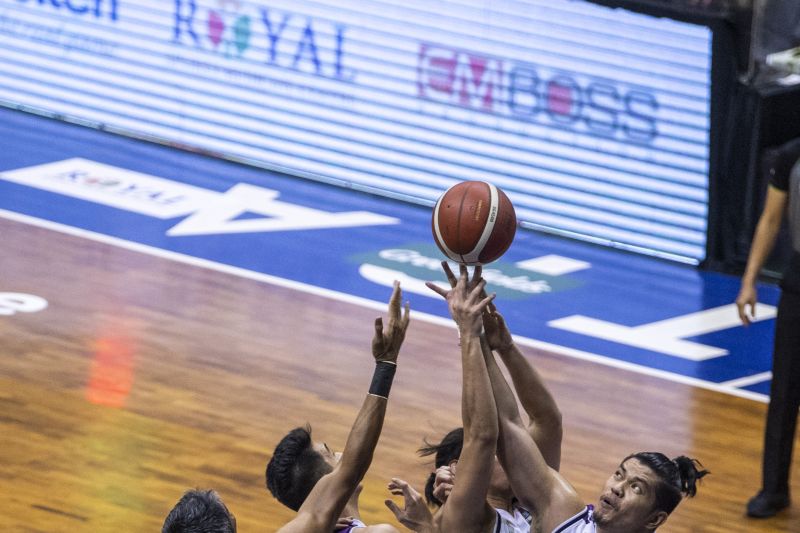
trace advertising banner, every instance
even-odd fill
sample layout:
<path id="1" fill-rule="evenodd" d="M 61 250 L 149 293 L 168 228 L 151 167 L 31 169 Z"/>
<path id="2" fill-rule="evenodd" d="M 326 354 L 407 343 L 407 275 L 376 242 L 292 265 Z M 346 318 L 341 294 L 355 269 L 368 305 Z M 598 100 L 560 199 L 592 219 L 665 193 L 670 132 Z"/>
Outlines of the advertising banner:
<path id="1" fill-rule="evenodd" d="M 0 98 L 6 105 L 27 107 L 112 129 L 199 149 L 281 171 L 429 205 L 449 186 L 461 180 L 489 180 L 509 193 L 523 225 L 693 263 L 705 257 L 708 184 L 711 37 L 709 28 L 617 10 L 575 0 L 479 1 L 297 0 L 0 0 L 0 59 L 5 73 L 0 82 Z"/>

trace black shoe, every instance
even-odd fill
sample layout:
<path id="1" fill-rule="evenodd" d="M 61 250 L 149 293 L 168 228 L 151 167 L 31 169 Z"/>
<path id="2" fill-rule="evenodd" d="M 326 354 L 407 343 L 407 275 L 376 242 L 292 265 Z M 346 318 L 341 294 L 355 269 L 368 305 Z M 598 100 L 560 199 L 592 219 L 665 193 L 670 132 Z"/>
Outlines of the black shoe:
<path id="1" fill-rule="evenodd" d="M 775 494 L 766 492 L 762 490 L 747 503 L 747 516 L 755 518 L 767 518 L 773 516 L 781 510 L 789 506 L 790 500 L 788 494 Z"/>

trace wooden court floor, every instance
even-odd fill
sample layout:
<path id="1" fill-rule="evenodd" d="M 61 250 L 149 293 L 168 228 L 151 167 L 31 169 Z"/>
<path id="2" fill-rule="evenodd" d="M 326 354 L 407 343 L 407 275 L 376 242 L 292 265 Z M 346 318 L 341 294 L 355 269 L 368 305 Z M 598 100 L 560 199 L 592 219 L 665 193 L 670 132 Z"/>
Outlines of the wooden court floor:
<path id="1" fill-rule="evenodd" d="M 0 218 L 0 292 L 32 293 L 48 300 L 50 306 L 41 312 L 0 317 L 0 532 L 157 532 L 166 514 L 187 487 L 216 487 L 238 519 L 240 532 L 273 531 L 291 516 L 264 489 L 264 468 L 274 444 L 291 428 L 310 421 L 316 436 L 340 451 L 368 385 L 373 365 L 369 349 L 375 310 L 236 277 Z M 711 471 L 694 500 L 683 503 L 665 525 L 663 532 L 800 532 L 800 505 L 770 522 L 745 519 L 744 503 L 757 487 L 765 404 L 554 355 L 524 349 L 550 385 L 563 410 L 565 426 L 563 472 L 590 503 L 620 459 L 632 451 L 655 450 L 698 457 Z M 459 424 L 460 369 L 454 329 L 412 319 L 402 354 L 384 429 L 360 502 L 367 522 L 392 521 L 382 502 L 388 495 L 384 485 L 391 476 L 400 476 L 420 487 L 431 466 L 414 455 L 424 436 L 435 438 Z M 795 467 L 793 493 L 800 496 L 800 477 Z"/>

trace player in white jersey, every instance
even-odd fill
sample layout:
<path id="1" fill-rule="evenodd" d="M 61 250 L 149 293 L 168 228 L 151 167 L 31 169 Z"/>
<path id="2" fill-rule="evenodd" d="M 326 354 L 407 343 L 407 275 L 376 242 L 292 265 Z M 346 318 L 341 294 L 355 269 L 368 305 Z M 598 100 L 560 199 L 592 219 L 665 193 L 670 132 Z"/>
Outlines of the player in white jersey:
<path id="1" fill-rule="evenodd" d="M 529 533 L 531 530 L 531 519 L 530 514 L 518 507 L 514 507 L 511 513 L 503 509 L 496 509 L 497 516 L 494 531 L 494 533 Z"/>
<path id="2" fill-rule="evenodd" d="M 583 511 L 568 519 L 554 529 L 552 533 L 596 533 L 596 526 L 593 519 L 593 506 L 589 504 Z"/>
<path id="3" fill-rule="evenodd" d="M 482 312 L 481 322 L 484 332 L 481 338 L 481 349 L 484 358 L 491 358 L 494 349 L 509 368 L 522 405 L 530 419 L 527 430 L 546 458 L 548 464 L 557 471 L 560 466 L 561 440 L 562 436 L 561 414 L 553 398 L 539 375 L 518 349 L 505 323 L 491 303 Z M 527 533 L 530 529 L 531 518 L 529 513 L 519 507 L 508 483 L 508 479 L 494 456 L 491 461 L 487 501 L 488 506 L 495 509 L 493 513 L 481 512 L 478 530 L 484 532 Z M 435 455 L 436 472 L 431 474 L 426 485 L 426 498 L 432 505 L 441 506 L 454 486 L 455 471 L 460 465 L 464 431 L 460 427 L 448 433 L 439 444 L 420 449 L 422 455 Z M 442 266 L 450 284 L 454 289 L 458 282 L 447 263 L 443 261 Z M 430 288 L 445 298 L 448 293 L 429 283 Z M 476 269 L 473 279 L 480 275 L 480 269 Z M 461 483 L 469 483 L 460 474 Z"/>
<path id="4" fill-rule="evenodd" d="M 671 460 L 659 453 L 643 452 L 626 457 L 606 483 L 596 507 L 588 508 L 568 481 L 549 465 L 522 422 L 515 397 L 494 358 L 487 358 L 487 364 L 498 414 L 499 428 L 498 457 L 508 475 L 514 493 L 523 507 L 531 511 L 535 518 L 537 533 L 650 533 L 662 525 L 684 496 L 691 497 L 696 494 L 696 482 L 708 472 L 698 469 L 699 462 L 684 456 Z"/>
<path id="5" fill-rule="evenodd" d="M 659 528 L 684 497 L 693 497 L 696 492 L 696 482 L 707 474 L 694 459 L 683 456 L 671 460 L 658 452 L 642 452 L 626 457 L 606 483 L 597 507 L 587 507 L 567 480 L 551 467 L 522 421 L 514 395 L 493 356 L 484 357 L 491 383 L 493 402 L 487 398 L 487 403 L 496 405 L 499 430 L 498 457 L 509 478 L 513 492 L 523 506 L 534 514 L 533 531 L 544 533 L 649 533 Z M 446 297 L 450 294 L 428 283 L 430 288 Z M 502 323 L 502 318 L 487 306 L 497 323 Z M 445 271 L 451 279 L 452 274 L 444 263 Z M 466 275 L 463 267 L 459 285 Z M 462 484 L 455 483 L 454 494 Z M 482 389 L 478 388 L 472 392 L 481 393 Z M 475 277 L 480 274 L 477 267 Z"/>
<path id="6" fill-rule="evenodd" d="M 484 297 L 483 292 L 486 283 L 481 277 L 481 266 L 476 267 L 470 279 L 466 266 L 461 265 L 459 279 L 451 283 L 451 290 L 447 291 L 431 283 L 427 285 L 446 299 L 450 313 L 457 325 L 460 339 L 462 370 L 462 401 L 463 447 L 458 455 L 458 471 L 459 483 L 455 484 L 446 502 L 434 516 L 434 526 L 437 531 L 452 533 L 491 533 L 496 521 L 496 511 L 487 499 L 496 464 L 495 454 L 498 435 L 498 420 L 481 339 L 483 313 L 494 296 Z M 448 269 L 449 277 L 454 281 L 454 277 Z"/>

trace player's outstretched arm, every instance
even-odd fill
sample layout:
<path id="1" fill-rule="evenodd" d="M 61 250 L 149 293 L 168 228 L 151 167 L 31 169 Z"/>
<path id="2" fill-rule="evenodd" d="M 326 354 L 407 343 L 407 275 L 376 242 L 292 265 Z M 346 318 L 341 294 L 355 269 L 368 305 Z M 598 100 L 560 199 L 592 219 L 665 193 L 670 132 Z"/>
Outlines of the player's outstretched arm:
<path id="1" fill-rule="evenodd" d="M 486 362 L 498 412 L 499 436 L 497 451 L 498 457 L 509 479 L 513 492 L 523 506 L 534 514 L 543 531 L 550 531 L 564 520 L 580 511 L 584 506 L 579 496 L 568 482 L 556 471 L 550 467 L 522 421 L 515 397 L 494 358 L 489 356 Z"/>
<path id="2" fill-rule="evenodd" d="M 472 279 L 468 275 L 467 268 L 461 264 L 458 281 L 445 261 L 443 267 L 452 287 L 449 292 L 429 282 L 429 287 L 447 300 L 449 310 L 459 329 L 462 359 L 462 420 L 464 428 L 464 443 L 457 467 L 459 480 L 442 508 L 440 527 L 442 531 L 453 532 L 481 531 L 494 517 L 494 511 L 486 501 L 498 436 L 497 415 L 481 344 L 482 313 L 494 296 L 482 296 L 485 283 L 482 279 L 480 266 L 475 268 Z"/>
<path id="3" fill-rule="evenodd" d="M 498 353 L 509 372 L 515 390 L 522 406 L 529 418 L 528 431 L 550 467 L 556 470 L 560 469 L 562 435 L 562 416 L 555 400 L 537 371 L 519 350 L 503 317 L 492 303 L 484 313 L 483 320 L 486 341 L 490 347 Z"/>
<path id="4" fill-rule="evenodd" d="M 396 361 L 408 327 L 410 311 L 408 302 L 402 310 L 401 301 L 402 295 L 399 282 L 395 282 L 389 305 L 389 320 L 385 329 L 381 318 L 376 318 L 372 349 L 376 365 L 371 386 L 349 434 L 340 459 L 333 471 L 320 479 L 304 502 L 294 520 L 278 531 L 281 533 L 331 531 L 349 499 L 368 470 L 381 432 L 389 393 L 396 368 Z"/>

